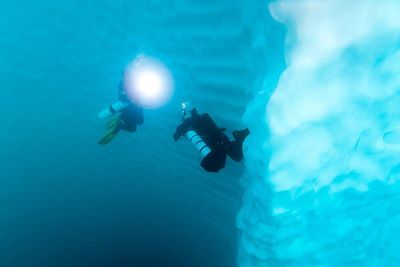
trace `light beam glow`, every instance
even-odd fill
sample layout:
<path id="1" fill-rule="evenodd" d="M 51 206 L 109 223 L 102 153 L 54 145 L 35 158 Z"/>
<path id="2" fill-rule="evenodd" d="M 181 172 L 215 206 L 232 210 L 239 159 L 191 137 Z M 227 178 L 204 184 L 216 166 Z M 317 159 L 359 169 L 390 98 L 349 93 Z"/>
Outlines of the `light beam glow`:
<path id="1" fill-rule="evenodd" d="M 141 55 L 139 55 L 134 61 L 127 66 L 124 73 L 124 88 L 130 100 L 142 107 L 147 108 L 157 108 L 162 106 L 171 98 L 173 91 L 173 80 L 170 72 L 165 65 L 160 62 L 159 60 Z"/>

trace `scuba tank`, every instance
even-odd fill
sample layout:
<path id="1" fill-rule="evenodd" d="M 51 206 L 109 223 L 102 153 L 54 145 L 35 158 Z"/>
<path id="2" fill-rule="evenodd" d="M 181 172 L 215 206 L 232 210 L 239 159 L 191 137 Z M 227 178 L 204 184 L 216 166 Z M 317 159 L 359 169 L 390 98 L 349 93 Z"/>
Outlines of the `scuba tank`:
<path id="1" fill-rule="evenodd" d="M 107 119 L 111 117 L 117 113 L 121 112 L 121 111 L 129 106 L 129 100 L 126 95 L 122 80 L 121 81 L 119 85 L 118 97 L 119 101 L 116 102 L 98 113 L 99 118 L 105 120 L 103 119 Z M 121 74 L 124 75 L 124 72 Z"/>
<path id="2" fill-rule="evenodd" d="M 197 133 L 195 130 L 191 129 L 185 133 L 186 138 L 191 142 L 203 157 L 205 157 L 210 154 L 211 150 L 209 147 Z M 183 116 L 183 120 L 190 118 L 192 116 L 192 112 L 194 109 L 190 102 L 186 101 L 181 104 L 181 111 Z"/>
<path id="3" fill-rule="evenodd" d="M 121 111 L 126 108 L 129 104 L 128 102 L 118 101 L 108 107 L 100 112 L 99 112 L 98 116 L 102 119 L 106 119 Z"/>
<path id="4" fill-rule="evenodd" d="M 192 143 L 201 154 L 204 158 L 205 157 L 211 152 L 211 150 L 208 146 L 197 133 L 193 130 L 189 130 L 185 135 Z"/>

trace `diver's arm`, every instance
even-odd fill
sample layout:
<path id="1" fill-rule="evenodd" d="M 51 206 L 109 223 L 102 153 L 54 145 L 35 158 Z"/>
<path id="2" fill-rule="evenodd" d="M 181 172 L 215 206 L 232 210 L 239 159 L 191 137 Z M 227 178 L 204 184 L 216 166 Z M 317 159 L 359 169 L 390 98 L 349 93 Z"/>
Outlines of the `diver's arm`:
<path id="1" fill-rule="evenodd" d="M 176 141 L 187 132 L 190 128 L 190 120 L 185 120 L 183 123 L 178 126 L 174 134 L 173 135 L 174 140 Z"/>

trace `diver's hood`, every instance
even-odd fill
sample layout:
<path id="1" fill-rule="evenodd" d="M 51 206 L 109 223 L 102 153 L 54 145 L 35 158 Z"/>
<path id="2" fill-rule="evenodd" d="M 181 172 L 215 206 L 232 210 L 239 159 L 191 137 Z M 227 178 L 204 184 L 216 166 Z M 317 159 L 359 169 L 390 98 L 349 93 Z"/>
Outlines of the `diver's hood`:
<path id="1" fill-rule="evenodd" d="M 184 119 L 184 120 L 189 118 L 192 117 L 193 113 L 195 112 L 195 108 L 194 107 L 190 101 L 189 101 L 182 102 L 181 107 L 182 118 Z"/>

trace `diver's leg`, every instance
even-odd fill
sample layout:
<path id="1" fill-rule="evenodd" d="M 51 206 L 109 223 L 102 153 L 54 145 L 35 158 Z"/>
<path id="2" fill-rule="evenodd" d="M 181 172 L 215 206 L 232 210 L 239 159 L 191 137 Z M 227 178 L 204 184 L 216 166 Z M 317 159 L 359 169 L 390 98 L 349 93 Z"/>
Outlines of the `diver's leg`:
<path id="1" fill-rule="evenodd" d="M 131 132 L 135 132 L 137 127 L 135 123 L 127 123 L 123 121 L 121 121 L 118 126 L 118 131 L 122 130 L 124 131 Z"/>
<path id="2" fill-rule="evenodd" d="M 137 125 L 138 123 L 136 114 L 134 112 L 130 110 L 126 110 L 121 113 L 121 122 L 119 126 L 119 129 L 124 131 L 131 132 L 135 132 L 137 128 Z"/>
<path id="3" fill-rule="evenodd" d="M 243 150 L 242 146 L 245 139 L 249 134 L 250 133 L 248 129 L 246 127 L 246 129 L 238 131 L 234 131 L 233 134 L 235 140 L 230 142 L 227 149 L 227 153 L 231 159 L 232 158 L 235 161 L 240 162 L 243 158 Z"/>
<path id="4" fill-rule="evenodd" d="M 235 141 L 231 141 L 227 149 L 227 153 L 232 160 L 239 162 L 243 159 L 242 145 L 239 142 Z"/>
<path id="5" fill-rule="evenodd" d="M 212 151 L 201 161 L 201 165 L 206 171 L 211 172 L 217 172 L 221 169 L 225 167 L 226 155 L 227 154 L 222 151 Z"/>

